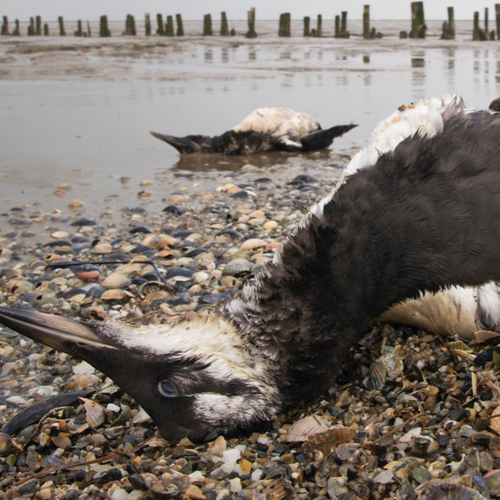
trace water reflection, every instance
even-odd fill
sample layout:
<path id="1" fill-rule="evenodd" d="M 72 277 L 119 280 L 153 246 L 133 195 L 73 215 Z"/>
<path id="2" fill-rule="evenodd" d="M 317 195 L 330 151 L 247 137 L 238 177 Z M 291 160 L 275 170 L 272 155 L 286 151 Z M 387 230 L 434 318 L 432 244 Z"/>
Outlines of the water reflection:
<path id="1" fill-rule="evenodd" d="M 369 64 L 370 62 L 370 55 L 364 55 L 363 58 L 363 63 L 365 64 Z"/>
<path id="2" fill-rule="evenodd" d="M 412 69 L 413 68 L 421 68 L 425 67 L 425 59 L 421 57 L 412 57 L 411 62 Z"/>
<path id="3" fill-rule="evenodd" d="M 254 46 L 250 46 L 248 49 L 248 60 L 251 61 L 255 61 L 257 58 L 257 54 L 256 47 Z"/>
<path id="4" fill-rule="evenodd" d="M 222 47 L 221 52 L 221 59 L 223 63 L 228 63 L 229 61 L 229 51 L 227 47 Z"/>
<path id="5" fill-rule="evenodd" d="M 205 50 L 204 57 L 205 63 L 212 63 L 213 61 L 213 50 L 210 48 Z"/>

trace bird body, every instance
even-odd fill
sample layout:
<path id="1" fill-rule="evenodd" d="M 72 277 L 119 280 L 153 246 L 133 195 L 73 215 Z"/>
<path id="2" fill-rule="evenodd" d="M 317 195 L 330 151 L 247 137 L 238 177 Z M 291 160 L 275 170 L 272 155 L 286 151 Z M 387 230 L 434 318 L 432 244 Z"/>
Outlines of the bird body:
<path id="1" fill-rule="evenodd" d="M 153 136 L 160 139 L 174 147 L 181 153 L 222 153 L 232 155 L 240 155 L 264 152 L 275 150 L 288 151 L 309 151 L 323 149 L 331 145 L 335 137 L 339 137 L 356 126 L 351 124 L 332 127 L 325 130 L 308 115 L 301 112 L 297 112 L 285 107 L 266 107 L 256 109 L 230 130 L 218 136 L 190 135 L 183 137 L 177 137 L 151 132 Z"/>
<path id="2" fill-rule="evenodd" d="M 257 425 L 303 401 L 325 394 L 353 345 L 369 330 L 373 320 L 407 300 L 451 290 L 441 308 L 441 315 L 431 316 L 426 325 L 439 332 L 448 329 L 450 316 L 458 324 L 473 325 L 479 308 L 499 307 L 498 294 L 494 282 L 500 280 L 500 122 L 498 114 L 455 113 L 443 120 L 443 127 L 430 135 L 418 130 L 399 142 L 394 149 L 378 156 L 374 165 L 366 165 L 344 179 L 335 192 L 314 207 L 299 228 L 285 240 L 274 258 L 229 304 L 210 316 L 172 326 L 162 325 L 133 328 L 117 323 L 79 323 L 68 319 L 28 311 L 0 308 L 1 323 L 47 345 L 84 359 L 109 376 L 143 406 L 168 440 L 186 436 L 196 440 L 219 433 L 231 433 Z M 466 300 L 481 307 L 466 306 L 464 314 L 451 307 Z M 426 306 L 420 306 L 420 315 L 426 316 Z"/>

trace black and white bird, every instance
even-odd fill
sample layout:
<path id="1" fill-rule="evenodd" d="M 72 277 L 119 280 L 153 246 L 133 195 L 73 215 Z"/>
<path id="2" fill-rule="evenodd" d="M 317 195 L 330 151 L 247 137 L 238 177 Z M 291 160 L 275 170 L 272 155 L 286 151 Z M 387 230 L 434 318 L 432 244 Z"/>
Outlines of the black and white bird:
<path id="1" fill-rule="evenodd" d="M 215 433 L 229 433 L 259 425 L 304 400 L 310 400 L 326 392 L 353 344 L 368 331 L 374 319 L 391 314 L 401 321 L 420 324 L 439 332 L 454 331 L 463 319 L 471 331 L 484 321 L 494 323 L 500 315 L 496 281 L 500 278 L 500 114 L 466 109 L 458 96 L 448 96 L 403 108 L 383 122 L 349 168 L 346 177 L 331 195 L 314 206 L 299 228 L 285 240 L 272 262 L 226 306 L 213 315 L 173 325 L 129 327 L 119 323 L 80 323 L 61 317 L 6 308 L 0 309 L 0 322 L 35 340 L 88 361 L 111 378 L 142 405 L 168 440 L 187 436 L 197 441 Z M 420 320 L 400 308 L 423 295 L 427 297 L 419 310 Z"/>
<path id="2" fill-rule="evenodd" d="M 263 107 L 255 110 L 247 116 L 237 125 L 230 130 L 218 136 L 190 135 L 183 137 L 179 137 L 151 132 L 153 136 L 166 142 L 183 154 L 192 153 L 221 153 L 231 155 L 244 155 L 265 152 L 274 150 L 296 152 L 301 151 L 305 152 L 324 149 L 329 147 L 335 138 L 342 135 L 356 126 L 352 124 L 335 126 L 325 130 L 307 114 L 282 107 Z"/>

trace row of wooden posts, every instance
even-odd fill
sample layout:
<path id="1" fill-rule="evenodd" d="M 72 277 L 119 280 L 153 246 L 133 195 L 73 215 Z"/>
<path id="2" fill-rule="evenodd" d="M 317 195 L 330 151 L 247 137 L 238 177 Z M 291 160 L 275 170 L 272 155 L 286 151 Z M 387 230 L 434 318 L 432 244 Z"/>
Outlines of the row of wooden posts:
<path id="1" fill-rule="evenodd" d="M 400 38 L 425 38 L 427 29 L 425 22 L 423 1 L 411 2 L 411 18 L 412 22 L 410 32 L 400 31 Z M 179 13 L 175 17 L 176 30 L 174 26 L 174 17 L 169 14 L 164 22 L 162 14 L 157 14 L 157 25 L 156 34 L 162 36 L 184 36 L 184 30 L 182 17 Z M 473 40 L 495 40 L 495 30 L 489 30 L 488 8 L 485 8 L 484 23 L 484 29 L 480 28 L 479 12 L 474 12 L 473 29 Z M 27 32 L 28 36 L 49 36 L 49 28 L 47 23 L 42 24 L 41 16 L 31 17 Z M 323 37 L 322 16 L 318 14 L 315 28 L 311 28 L 311 18 L 308 16 L 303 19 L 303 35 L 307 37 Z M 347 28 L 347 11 L 342 11 L 340 15 L 335 16 L 334 38 L 349 38 L 350 34 Z M 382 36 L 374 27 L 370 27 L 370 5 L 365 5 L 363 9 L 363 38 L 368 39 L 378 38 Z M 454 7 L 448 7 L 448 20 L 443 22 L 441 38 L 446 40 L 455 39 Z M 284 13 L 280 15 L 278 33 L 280 37 L 291 37 L 291 13 Z M 16 18 L 14 30 L 10 32 L 7 16 L 3 16 L 0 35 L 21 36 L 19 22 Z M 255 27 L 255 8 L 251 8 L 247 13 L 248 30 L 245 36 L 250 39 L 258 36 Z M 229 30 L 229 26 L 226 13 L 221 12 L 220 36 L 232 36 L 236 34 L 234 29 Z M 84 30 L 82 21 L 78 20 L 74 36 L 83 37 L 88 37 L 92 35 L 88 20 Z M 124 35 L 136 36 L 135 18 L 129 14 L 126 18 Z M 99 26 L 99 37 L 110 37 L 111 33 L 108 26 L 107 16 L 101 16 Z M 203 36 L 209 36 L 213 35 L 211 14 L 205 14 L 203 25 Z M 496 30 L 497 38 L 500 39 L 500 4 L 495 4 Z M 145 35 L 149 37 L 152 33 L 152 27 L 150 14 L 145 14 Z M 66 36 L 63 17 L 59 16 L 58 20 L 60 36 Z"/>

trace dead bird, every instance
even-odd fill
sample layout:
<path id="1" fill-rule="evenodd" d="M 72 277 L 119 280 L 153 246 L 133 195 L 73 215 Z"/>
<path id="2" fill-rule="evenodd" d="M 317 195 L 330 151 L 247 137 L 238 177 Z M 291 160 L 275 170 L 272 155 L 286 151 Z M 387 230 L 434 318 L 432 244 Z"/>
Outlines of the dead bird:
<path id="1" fill-rule="evenodd" d="M 307 114 L 282 107 L 264 107 L 253 111 L 238 124 L 230 130 L 220 135 L 212 137 L 201 135 L 189 135 L 185 137 L 179 137 L 151 132 L 153 136 L 166 142 L 183 154 L 194 153 L 222 153 L 230 155 L 244 155 L 277 150 L 294 152 L 299 151 L 305 152 L 324 149 L 330 146 L 335 138 L 357 126 L 352 124 L 348 125 L 335 126 L 325 130 Z"/>
<path id="2" fill-rule="evenodd" d="M 254 283 L 247 283 L 239 295 L 217 313 L 173 326 L 164 325 L 131 327 L 118 323 L 81 323 L 62 317 L 6 308 L 0 309 L 0 323 L 33 339 L 83 359 L 105 373 L 142 405 L 168 440 L 186 436 L 194 440 L 251 428 L 271 419 L 275 415 L 326 392 L 353 345 L 370 329 L 371 323 L 395 305 L 426 292 L 432 294 L 453 286 L 480 286 L 500 279 L 500 115 L 481 112 L 456 113 L 441 117 L 442 125 L 429 134 L 423 128 L 411 133 L 393 148 L 345 178 L 333 194 L 315 206 L 298 229 L 285 240 L 272 262 L 264 266 Z"/>

